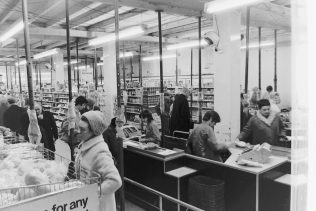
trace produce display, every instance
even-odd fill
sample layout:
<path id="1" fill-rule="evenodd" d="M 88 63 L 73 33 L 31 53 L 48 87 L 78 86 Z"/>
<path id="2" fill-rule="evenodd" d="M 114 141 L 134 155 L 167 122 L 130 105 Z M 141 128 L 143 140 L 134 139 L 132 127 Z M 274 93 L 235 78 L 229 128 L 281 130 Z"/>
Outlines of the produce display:
<path id="1" fill-rule="evenodd" d="M 37 196 L 61 190 L 68 188 L 79 187 L 84 184 L 77 180 L 72 180 L 65 182 L 67 177 L 68 167 L 69 162 L 65 162 L 43 159 L 43 149 L 40 150 L 38 146 L 30 143 L 6 144 L 2 141 L 0 136 L 0 207 L 7 206 L 16 202 Z"/>

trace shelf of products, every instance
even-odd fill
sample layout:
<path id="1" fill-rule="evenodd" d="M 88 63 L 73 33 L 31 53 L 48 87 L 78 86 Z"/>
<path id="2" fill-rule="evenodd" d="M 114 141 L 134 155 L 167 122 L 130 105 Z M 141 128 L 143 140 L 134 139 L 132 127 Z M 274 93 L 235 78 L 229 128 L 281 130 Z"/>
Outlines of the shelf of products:
<path id="1" fill-rule="evenodd" d="M 69 97 L 68 98 L 69 93 L 59 92 L 45 92 L 41 93 L 39 92 L 35 92 L 34 95 L 34 101 L 41 102 L 44 109 L 50 111 L 53 115 L 56 121 L 57 126 L 60 128 L 62 122 L 66 119 L 66 115 L 68 110 L 67 106 Z"/>

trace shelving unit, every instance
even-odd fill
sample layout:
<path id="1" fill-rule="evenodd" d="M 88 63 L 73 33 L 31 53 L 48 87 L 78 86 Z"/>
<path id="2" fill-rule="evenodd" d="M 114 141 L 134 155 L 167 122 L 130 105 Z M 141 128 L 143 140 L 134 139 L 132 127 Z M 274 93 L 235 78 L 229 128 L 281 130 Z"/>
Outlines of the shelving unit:
<path id="1" fill-rule="evenodd" d="M 66 115 L 68 111 L 68 105 L 67 107 L 69 96 L 68 98 L 69 93 L 59 92 L 45 92 L 41 93 L 39 92 L 35 92 L 34 95 L 34 101 L 39 102 L 41 102 L 44 110 L 46 110 L 50 111 L 53 115 L 56 121 L 57 126 L 60 128 L 62 123 L 66 118 Z"/>

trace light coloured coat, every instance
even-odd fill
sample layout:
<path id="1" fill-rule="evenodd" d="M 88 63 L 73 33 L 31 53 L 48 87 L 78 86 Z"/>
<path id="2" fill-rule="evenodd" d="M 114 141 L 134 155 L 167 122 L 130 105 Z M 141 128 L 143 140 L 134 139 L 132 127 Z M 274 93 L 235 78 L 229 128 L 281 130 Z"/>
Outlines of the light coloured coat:
<path id="1" fill-rule="evenodd" d="M 95 177 L 96 173 L 101 176 L 101 188 L 100 207 L 100 211 L 116 211 L 115 196 L 115 191 L 121 187 L 122 183 L 121 178 L 118 171 L 113 162 L 111 154 L 107 145 L 104 140 L 101 134 L 100 136 L 96 136 L 80 144 L 78 153 L 76 157 L 76 169 L 77 173 L 80 172 L 80 178 L 84 178 Z"/>

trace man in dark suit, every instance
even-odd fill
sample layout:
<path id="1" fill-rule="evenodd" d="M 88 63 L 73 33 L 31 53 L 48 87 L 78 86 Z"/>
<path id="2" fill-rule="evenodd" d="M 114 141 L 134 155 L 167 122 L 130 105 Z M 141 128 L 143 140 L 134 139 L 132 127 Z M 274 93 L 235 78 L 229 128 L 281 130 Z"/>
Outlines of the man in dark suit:
<path id="1" fill-rule="evenodd" d="M 9 97 L 8 100 L 9 108 L 4 112 L 3 116 L 3 120 L 4 126 L 11 129 L 11 131 L 18 132 L 21 130 L 22 126 L 22 116 L 26 114 L 26 109 L 23 108 L 18 106 L 16 103 L 17 103 L 17 100 L 15 98 L 11 97 Z"/>
<path id="2" fill-rule="evenodd" d="M 54 152 L 55 152 L 55 140 L 58 139 L 58 132 L 55 120 L 53 114 L 49 111 L 43 111 L 42 106 L 39 104 L 35 104 L 35 109 L 37 116 L 39 127 L 41 128 L 42 138 L 44 145 L 45 148 Z M 45 156 L 49 159 L 54 160 L 54 155 L 53 153 L 49 153 Z"/>

